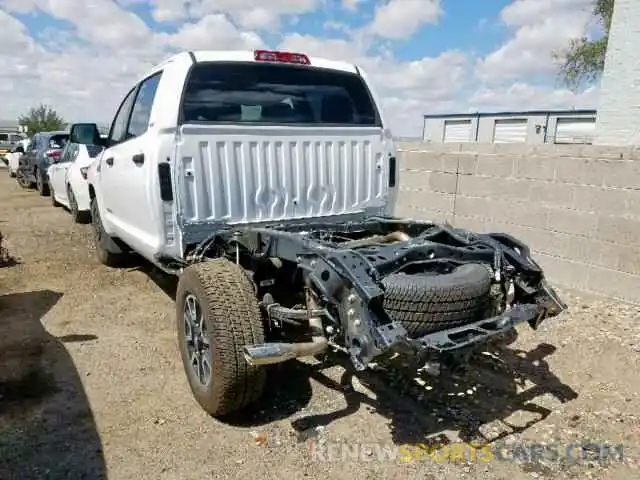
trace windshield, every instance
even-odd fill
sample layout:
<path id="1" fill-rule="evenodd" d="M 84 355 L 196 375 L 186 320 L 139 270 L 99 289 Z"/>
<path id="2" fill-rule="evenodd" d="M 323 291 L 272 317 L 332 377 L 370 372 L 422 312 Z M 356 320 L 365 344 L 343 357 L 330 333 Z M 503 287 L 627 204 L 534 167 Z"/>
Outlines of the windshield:
<path id="1" fill-rule="evenodd" d="M 69 136 L 68 134 L 57 134 L 51 136 L 48 141 L 48 149 L 63 149 L 67 142 L 68 142 Z"/>
<path id="2" fill-rule="evenodd" d="M 359 126 L 380 126 L 379 114 L 364 81 L 359 75 L 341 71 L 313 68 L 304 66 L 252 63 L 217 62 L 197 64 L 193 67 L 188 79 L 182 102 L 182 123 L 216 122 L 221 123 L 246 123 L 310 125 L 325 124 Z"/>

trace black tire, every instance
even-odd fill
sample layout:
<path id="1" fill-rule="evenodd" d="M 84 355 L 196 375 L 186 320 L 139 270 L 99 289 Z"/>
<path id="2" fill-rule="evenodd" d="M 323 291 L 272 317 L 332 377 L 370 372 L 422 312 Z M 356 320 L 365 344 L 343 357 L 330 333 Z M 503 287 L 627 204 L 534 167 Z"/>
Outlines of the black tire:
<path id="1" fill-rule="evenodd" d="M 36 187 L 38 192 L 40 196 L 47 196 L 50 194 L 49 187 L 44 178 L 44 173 L 37 167 L 34 175 L 36 179 Z"/>
<path id="2" fill-rule="evenodd" d="M 54 191 L 53 187 L 50 187 L 50 194 L 52 206 L 57 208 L 62 206 L 55 198 Z"/>
<path id="3" fill-rule="evenodd" d="M 243 347 L 248 344 L 265 342 L 265 331 L 253 284 L 241 267 L 225 259 L 217 259 L 187 267 L 180 277 L 176 295 L 176 322 L 181 355 L 190 388 L 197 402 L 206 412 L 215 417 L 222 417 L 242 410 L 258 401 L 263 393 L 268 371 L 263 367 L 253 366 L 247 363 L 243 355 Z M 212 347 L 210 351 L 210 383 L 202 382 L 194 371 L 188 339 L 186 328 L 185 311 L 188 299 L 195 297 L 201 309 L 204 336 Z"/>
<path id="4" fill-rule="evenodd" d="M 24 172 L 25 171 L 19 170 L 16 174 L 16 178 L 17 182 L 22 188 L 27 189 L 32 189 L 34 186 L 34 184 L 26 179 Z"/>
<path id="5" fill-rule="evenodd" d="M 118 267 L 126 264 L 129 256 L 115 241 L 115 240 L 106 233 L 103 226 L 99 212 L 97 199 L 93 198 L 91 202 L 91 215 L 94 233 L 94 239 L 97 257 L 102 264 L 111 267 Z"/>
<path id="6" fill-rule="evenodd" d="M 72 189 L 70 185 L 67 185 L 67 197 L 69 200 L 69 209 L 72 216 L 73 222 L 81 224 L 86 224 L 91 222 L 91 216 L 90 212 L 84 211 L 79 211 L 76 199 Z"/>
<path id="7" fill-rule="evenodd" d="M 491 285 L 491 277 L 487 268 L 479 264 L 467 264 L 458 267 L 450 273 L 435 275 L 419 275 L 393 274 L 383 279 L 385 293 L 384 306 L 391 319 L 403 324 L 411 338 L 417 338 L 436 331 L 463 325 L 482 319 L 489 306 L 489 293 Z"/>

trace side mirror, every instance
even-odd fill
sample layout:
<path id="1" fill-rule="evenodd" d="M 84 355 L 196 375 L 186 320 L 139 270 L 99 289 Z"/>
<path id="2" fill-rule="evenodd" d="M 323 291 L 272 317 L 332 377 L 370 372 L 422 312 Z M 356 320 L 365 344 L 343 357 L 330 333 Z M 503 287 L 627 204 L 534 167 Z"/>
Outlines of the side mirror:
<path id="1" fill-rule="evenodd" d="M 79 123 L 71 125 L 70 134 L 70 142 L 85 145 L 104 145 L 104 142 L 100 135 L 97 125 L 93 123 Z"/>

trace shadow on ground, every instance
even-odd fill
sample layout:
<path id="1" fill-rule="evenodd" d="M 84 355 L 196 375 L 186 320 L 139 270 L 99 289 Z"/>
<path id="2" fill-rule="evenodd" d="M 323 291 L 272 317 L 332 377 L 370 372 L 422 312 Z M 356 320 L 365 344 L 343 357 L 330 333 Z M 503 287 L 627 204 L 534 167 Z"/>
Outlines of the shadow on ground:
<path id="1" fill-rule="evenodd" d="M 305 441 L 317 436 L 320 429 L 359 411 L 363 408 L 388 419 L 393 441 L 396 445 L 412 445 L 420 448 L 441 447 L 453 441 L 443 433 L 449 431 L 456 432 L 461 441 L 478 445 L 489 444 L 527 429 L 551 415 L 551 410 L 536 403 L 537 398 L 548 395 L 563 403 L 576 399 L 578 394 L 551 372 L 545 359 L 555 351 L 555 346 L 543 343 L 529 352 L 505 346 L 492 348 L 487 354 L 476 354 L 468 367 L 454 371 L 444 370 L 436 377 L 418 373 L 402 365 L 387 364 L 385 370 L 354 372 L 345 358 L 334 357 L 327 363 L 312 363 L 292 361 L 281 365 L 262 401 L 252 412 L 244 412 L 241 420 L 224 420 L 238 426 L 260 426 L 293 415 L 308 404 L 311 396 L 310 378 L 343 396 L 347 406 L 339 410 L 325 413 L 304 415 L 291 422 L 299 441 Z M 323 372 L 327 367 L 343 367 L 340 381 L 335 381 Z M 375 394 L 375 398 L 354 388 L 354 379 Z M 493 433 L 489 436 L 486 431 L 489 424 Z M 512 421 L 511 416 L 526 418 Z"/>
<path id="2" fill-rule="evenodd" d="M 394 443 L 401 445 L 442 445 L 451 442 L 441 432 L 455 430 L 462 441 L 475 444 L 486 444 L 523 431 L 546 418 L 552 411 L 535 403 L 536 398 L 549 394 L 563 403 L 576 399 L 578 394 L 551 372 L 545 359 L 555 351 L 555 347 L 542 343 L 529 352 L 507 347 L 493 347 L 489 355 L 477 354 L 466 369 L 450 372 L 445 370 L 437 377 L 413 372 L 400 365 L 396 367 L 391 365 L 382 371 L 367 371 L 354 374 L 346 367 L 340 382 L 334 382 L 322 373 L 322 367 L 308 366 L 310 377 L 331 389 L 341 392 L 344 396 L 347 406 L 339 411 L 303 417 L 293 422 L 293 426 L 303 437 L 318 426 L 325 426 L 364 407 L 389 419 Z M 376 394 L 376 400 L 353 389 L 353 377 Z M 512 423 L 508 420 L 515 413 L 530 418 L 522 422 Z M 486 435 L 482 427 L 492 424 L 494 435 Z"/>
<path id="3" fill-rule="evenodd" d="M 69 336 L 59 339 L 51 336 L 44 328 L 40 320 L 56 303 L 63 294 L 48 290 L 10 294 L 0 296 L 0 477 L 5 479 L 67 478 L 107 478 L 101 443 L 90 406 L 79 375 L 70 356 L 63 345 L 64 341 L 83 341 L 95 339 L 94 335 L 82 334 Z"/>

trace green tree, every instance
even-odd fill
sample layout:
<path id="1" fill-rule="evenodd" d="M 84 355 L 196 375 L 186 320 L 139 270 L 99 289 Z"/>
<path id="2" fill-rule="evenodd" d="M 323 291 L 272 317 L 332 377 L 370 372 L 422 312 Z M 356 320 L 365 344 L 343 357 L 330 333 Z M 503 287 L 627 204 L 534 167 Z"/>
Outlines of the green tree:
<path id="1" fill-rule="evenodd" d="M 51 107 L 41 103 L 38 107 L 31 108 L 27 114 L 22 116 L 18 120 L 19 124 L 26 127 L 28 136 L 40 132 L 62 130 L 66 128 L 67 122 Z"/>
<path id="2" fill-rule="evenodd" d="M 589 84 L 599 79 L 604 67 L 606 53 L 614 5 L 614 0 L 596 0 L 593 9 L 593 15 L 602 28 L 604 36 L 595 40 L 590 40 L 586 37 L 572 40 L 566 50 L 555 57 L 561 62 L 560 73 L 565 84 L 571 88 L 576 89 L 585 84 Z"/>

